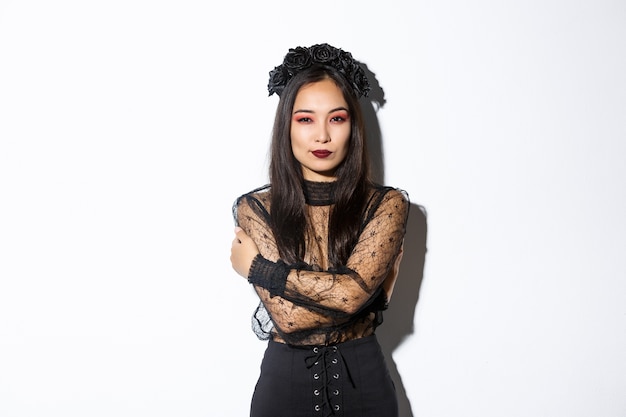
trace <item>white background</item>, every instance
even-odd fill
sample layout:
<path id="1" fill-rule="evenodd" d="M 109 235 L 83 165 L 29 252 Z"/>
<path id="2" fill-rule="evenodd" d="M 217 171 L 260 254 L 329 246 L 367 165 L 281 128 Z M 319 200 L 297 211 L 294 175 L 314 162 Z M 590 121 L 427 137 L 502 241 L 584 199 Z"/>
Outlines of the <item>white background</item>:
<path id="1" fill-rule="evenodd" d="M 232 232 L 231 203 L 240 194 L 266 182 L 267 148 L 277 97 L 266 97 L 267 74 L 292 46 L 327 42 L 351 52 L 373 72 L 384 93 L 385 103 L 377 112 L 385 182 L 409 191 L 413 205 L 408 239 L 414 241 L 403 265 L 399 293 L 380 332 L 384 342 L 399 389 L 403 417 L 626 417 L 626 4 L 622 1 L 344 1 L 265 1 L 213 2 L 184 0 L 34 1 L 0 1 L 0 416 L 245 417 L 265 345 L 252 334 L 249 324 L 256 300 L 248 284 L 231 270 L 229 259 Z M 418 242 L 427 238 L 426 265 L 421 265 Z"/>

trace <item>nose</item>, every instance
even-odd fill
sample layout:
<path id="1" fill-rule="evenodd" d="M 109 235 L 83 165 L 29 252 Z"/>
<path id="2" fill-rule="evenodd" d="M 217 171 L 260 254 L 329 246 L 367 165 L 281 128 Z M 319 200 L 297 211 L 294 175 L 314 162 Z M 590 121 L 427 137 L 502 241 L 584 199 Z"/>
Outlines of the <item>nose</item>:
<path id="1" fill-rule="evenodd" d="M 331 139 L 328 130 L 325 125 L 324 127 L 323 125 L 318 133 L 318 138 L 317 136 L 316 142 L 321 143 L 326 143 L 331 141 Z"/>

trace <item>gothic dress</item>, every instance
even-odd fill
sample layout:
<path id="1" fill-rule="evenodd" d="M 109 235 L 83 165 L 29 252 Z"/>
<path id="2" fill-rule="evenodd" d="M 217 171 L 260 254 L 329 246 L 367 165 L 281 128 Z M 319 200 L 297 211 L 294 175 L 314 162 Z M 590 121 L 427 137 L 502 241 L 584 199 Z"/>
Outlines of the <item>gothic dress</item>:
<path id="1" fill-rule="evenodd" d="M 307 417 L 326 416 L 349 417 L 397 417 L 397 403 L 393 383 L 375 334 L 376 327 L 382 323 L 382 311 L 387 308 L 387 300 L 382 285 L 402 248 L 409 208 L 408 196 L 403 190 L 381 186 L 372 186 L 367 207 L 362 217 L 360 235 L 346 264 L 336 268 L 330 268 L 328 258 L 328 220 L 333 201 L 334 183 L 305 181 L 305 193 L 308 222 L 305 259 L 294 266 L 281 261 L 269 224 L 271 186 L 262 187 L 239 197 L 233 207 L 235 221 L 255 242 L 260 252 L 253 261 L 248 278 L 261 301 L 253 314 L 253 329 L 258 338 L 268 343 L 251 403 L 251 417 Z"/>

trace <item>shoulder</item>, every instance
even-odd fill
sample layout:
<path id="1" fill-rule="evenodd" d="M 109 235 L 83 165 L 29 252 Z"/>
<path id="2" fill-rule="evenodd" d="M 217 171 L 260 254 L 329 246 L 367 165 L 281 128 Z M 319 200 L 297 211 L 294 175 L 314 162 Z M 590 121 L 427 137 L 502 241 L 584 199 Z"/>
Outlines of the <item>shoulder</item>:
<path id="1" fill-rule="evenodd" d="M 238 205 L 243 202 L 248 202 L 251 200 L 255 200 L 262 201 L 269 200 L 270 194 L 270 186 L 271 185 L 267 184 L 260 187 L 256 188 L 241 195 L 236 199 L 234 204 Z"/>
<path id="2" fill-rule="evenodd" d="M 409 194 L 404 190 L 396 187 L 374 184 L 371 188 L 370 197 L 367 206 L 366 219 L 378 215 L 390 214 L 394 213 L 402 218 L 407 218 L 410 205 Z"/>
<path id="3" fill-rule="evenodd" d="M 408 206 L 410 202 L 408 192 L 400 188 L 384 185 L 374 184 L 372 187 L 372 191 L 370 200 L 373 202 L 378 202 L 379 204 L 386 203 L 392 201 L 396 203 L 405 204 Z"/>
<path id="4" fill-rule="evenodd" d="M 266 216 L 268 212 L 270 197 L 270 185 L 265 185 L 260 187 L 259 187 L 245 193 L 236 198 L 232 207 L 233 216 L 237 222 L 242 215 L 249 216 L 255 213 Z"/>

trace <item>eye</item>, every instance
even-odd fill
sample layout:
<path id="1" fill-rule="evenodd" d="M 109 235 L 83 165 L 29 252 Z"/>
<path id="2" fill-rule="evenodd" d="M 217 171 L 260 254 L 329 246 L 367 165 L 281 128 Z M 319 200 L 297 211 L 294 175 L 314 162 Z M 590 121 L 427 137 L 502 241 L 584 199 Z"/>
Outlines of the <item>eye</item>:
<path id="1" fill-rule="evenodd" d="M 344 109 L 338 109 L 335 111 L 331 112 L 329 122 L 330 120 L 330 123 L 340 124 L 345 122 L 350 119 L 349 118 L 349 113 Z"/>
<path id="2" fill-rule="evenodd" d="M 309 117 L 305 116 L 300 116 L 295 118 L 295 121 L 299 123 L 311 123 L 312 121 L 313 120 Z"/>
<path id="3" fill-rule="evenodd" d="M 334 115 L 330 118 L 330 122 L 333 123 L 341 123 L 345 122 L 349 120 L 349 117 L 347 113 L 340 113 Z"/>

